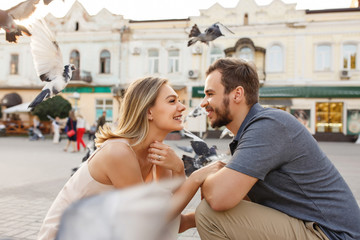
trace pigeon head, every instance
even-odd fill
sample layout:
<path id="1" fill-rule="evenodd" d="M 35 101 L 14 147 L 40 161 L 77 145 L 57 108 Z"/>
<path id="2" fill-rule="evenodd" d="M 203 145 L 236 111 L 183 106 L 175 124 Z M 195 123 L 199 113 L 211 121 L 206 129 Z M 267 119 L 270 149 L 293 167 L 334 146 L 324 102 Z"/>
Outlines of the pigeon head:
<path id="1" fill-rule="evenodd" d="M 72 72 L 76 70 L 76 68 L 74 64 L 68 64 L 64 66 L 64 71 L 63 76 L 69 78 L 67 79 L 71 79 L 72 75 Z"/>

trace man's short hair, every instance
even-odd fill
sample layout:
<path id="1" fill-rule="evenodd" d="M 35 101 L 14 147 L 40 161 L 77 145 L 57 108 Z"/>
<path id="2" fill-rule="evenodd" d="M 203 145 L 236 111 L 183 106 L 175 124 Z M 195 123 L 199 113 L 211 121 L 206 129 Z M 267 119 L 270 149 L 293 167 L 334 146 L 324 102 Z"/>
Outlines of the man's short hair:
<path id="1" fill-rule="evenodd" d="M 225 89 L 223 93 L 228 94 L 237 87 L 240 86 L 244 87 L 246 103 L 251 106 L 258 102 L 259 96 L 259 88 L 260 86 L 258 76 L 255 67 L 255 65 L 251 64 L 246 61 L 236 58 L 220 58 L 210 65 L 206 72 L 206 76 L 207 76 L 214 71 L 218 70 L 221 74 L 221 82 Z"/>

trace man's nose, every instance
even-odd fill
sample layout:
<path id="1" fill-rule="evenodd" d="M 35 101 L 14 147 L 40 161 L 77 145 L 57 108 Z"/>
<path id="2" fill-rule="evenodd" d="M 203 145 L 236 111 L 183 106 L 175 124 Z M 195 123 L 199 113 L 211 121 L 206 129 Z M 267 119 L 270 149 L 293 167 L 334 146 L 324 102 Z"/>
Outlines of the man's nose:
<path id="1" fill-rule="evenodd" d="M 200 106 L 204 108 L 205 107 L 208 105 L 208 100 L 205 98 L 204 98 L 201 103 Z"/>

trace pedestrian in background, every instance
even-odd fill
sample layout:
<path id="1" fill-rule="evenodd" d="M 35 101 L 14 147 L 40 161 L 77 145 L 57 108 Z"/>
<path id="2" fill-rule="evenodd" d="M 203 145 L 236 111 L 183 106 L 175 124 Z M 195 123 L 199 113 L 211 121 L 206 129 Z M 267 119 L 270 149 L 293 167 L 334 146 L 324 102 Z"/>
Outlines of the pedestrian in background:
<path id="1" fill-rule="evenodd" d="M 86 130 L 85 128 L 86 122 L 82 115 L 79 113 L 78 112 L 76 118 L 78 119 L 76 120 L 77 122 L 76 137 L 77 135 L 77 151 L 80 151 L 80 143 L 84 148 L 85 151 L 86 149 L 86 144 L 84 143 L 83 136 Z"/>
<path id="2" fill-rule="evenodd" d="M 68 141 L 66 146 L 64 149 L 65 153 L 68 149 L 68 148 L 70 145 L 71 144 L 73 148 L 73 153 L 77 151 L 76 148 L 76 131 L 77 123 L 74 111 L 72 109 L 69 113 L 69 115 L 66 126 L 67 131 Z"/>
<path id="3" fill-rule="evenodd" d="M 57 115 L 54 120 L 52 122 L 52 130 L 54 135 L 53 136 L 53 143 L 57 143 L 56 144 L 60 142 L 60 119 Z"/>
<path id="4" fill-rule="evenodd" d="M 102 116 L 99 117 L 97 121 L 97 127 L 96 132 L 98 132 L 99 128 L 102 127 L 103 127 L 103 126 L 106 122 L 106 111 L 103 111 Z"/>

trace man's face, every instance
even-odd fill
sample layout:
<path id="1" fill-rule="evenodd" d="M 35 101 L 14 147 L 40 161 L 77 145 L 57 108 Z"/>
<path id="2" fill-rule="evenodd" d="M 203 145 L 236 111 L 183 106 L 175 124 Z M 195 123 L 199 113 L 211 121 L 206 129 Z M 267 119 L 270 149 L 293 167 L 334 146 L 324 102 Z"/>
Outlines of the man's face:
<path id="1" fill-rule="evenodd" d="M 230 110 L 229 105 L 230 99 L 228 94 L 224 94 L 224 87 L 221 83 L 221 73 L 216 70 L 210 73 L 206 79 L 205 87 L 204 92 L 205 92 L 205 96 L 201 104 L 201 107 L 204 107 L 207 112 L 210 123 L 213 128 L 220 127 L 228 124 L 233 120 L 230 114 Z"/>

